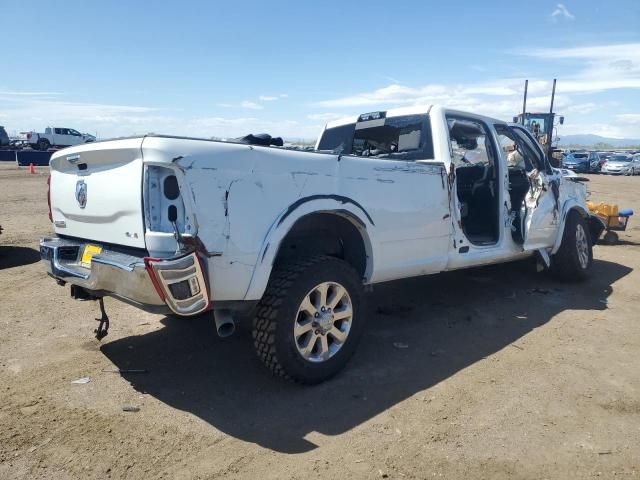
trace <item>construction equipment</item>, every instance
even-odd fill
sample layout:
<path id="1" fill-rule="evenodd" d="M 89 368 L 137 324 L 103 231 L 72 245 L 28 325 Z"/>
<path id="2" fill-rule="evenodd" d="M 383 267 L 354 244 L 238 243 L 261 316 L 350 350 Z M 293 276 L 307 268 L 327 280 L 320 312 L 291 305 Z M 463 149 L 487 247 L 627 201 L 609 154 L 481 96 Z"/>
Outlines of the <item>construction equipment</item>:
<path id="1" fill-rule="evenodd" d="M 556 84 L 556 79 L 554 79 L 551 100 L 550 109 L 548 113 L 532 112 L 527 112 L 526 107 L 528 84 L 528 80 L 525 81 L 525 85 L 523 107 L 523 112 L 513 117 L 513 122 L 522 124 L 526 128 L 534 135 L 542 146 L 546 153 L 552 166 L 557 167 L 562 167 L 562 159 L 561 150 L 553 148 L 554 134 L 554 128 L 564 123 L 564 116 L 559 116 L 553 112 Z M 556 124 L 556 117 L 559 119 Z"/>

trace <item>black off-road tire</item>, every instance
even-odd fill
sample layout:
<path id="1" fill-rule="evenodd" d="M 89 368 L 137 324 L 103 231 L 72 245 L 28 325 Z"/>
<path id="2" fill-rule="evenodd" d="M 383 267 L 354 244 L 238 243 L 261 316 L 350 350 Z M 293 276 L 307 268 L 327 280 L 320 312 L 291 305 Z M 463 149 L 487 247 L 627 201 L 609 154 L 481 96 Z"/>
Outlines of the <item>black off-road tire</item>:
<path id="1" fill-rule="evenodd" d="M 551 273 L 556 277 L 565 281 L 583 281 L 587 279 L 593 262 L 592 239 L 587 225 L 585 221 L 579 213 L 575 211 L 571 211 L 568 216 L 566 221 L 561 244 L 556 254 L 552 256 Z M 584 234 L 586 244 L 585 249 L 588 262 L 581 262 L 577 238 L 580 228 Z"/>
<path id="2" fill-rule="evenodd" d="M 49 149 L 50 147 L 50 142 L 46 139 L 39 139 L 37 144 L 38 148 L 38 150 L 45 151 Z"/>
<path id="3" fill-rule="evenodd" d="M 252 334 L 257 355 L 273 374 L 302 384 L 317 384 L 330 378 L 342 370 L 355 351 L 363 332 L 365 321 L 362 303 L 362 280 L 356 271 L 346 262 L 337 258 L 322 255 L 278 265 L 273 270 L 266 292 L 256 308 Z M 348 336 L 341 348 L 331 357 L 319 363 L 308 361 L 299 352 L 296 345 L 293 331 L 299 307 L 309 291 L 322 282 L 337 282 L 348 291 L 353 311 L 352 321 Z"/>

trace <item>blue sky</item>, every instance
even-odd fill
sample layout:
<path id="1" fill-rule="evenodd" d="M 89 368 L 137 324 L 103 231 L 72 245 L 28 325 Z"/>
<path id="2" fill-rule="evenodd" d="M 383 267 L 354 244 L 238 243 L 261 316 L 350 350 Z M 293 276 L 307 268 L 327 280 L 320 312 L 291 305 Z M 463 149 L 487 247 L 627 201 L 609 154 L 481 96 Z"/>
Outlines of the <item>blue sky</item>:
<path id="1" fill-rule="evenodd" d="M 437 103 L 509 120 L 521 107 L 524 78 L 530 79 L 530 110 L 548 110 L 552 77 L 558 77 L 557 111 L 567 117 L 560 134 L 591 133 L 615 137 L 640 138 L 640 0 L 493 1 L 434 1 L 212 2 L 50 1 L 0 2 L 3 21 L 3 60 L 0 64 L 0 121 L 10 133 L 58 124 L 105 137 L 151 132 L 203 136 L 230 136 L 263 131 L 289 137 L 314 138 L 327 120 L 357 113 L 408 105 Z"/>

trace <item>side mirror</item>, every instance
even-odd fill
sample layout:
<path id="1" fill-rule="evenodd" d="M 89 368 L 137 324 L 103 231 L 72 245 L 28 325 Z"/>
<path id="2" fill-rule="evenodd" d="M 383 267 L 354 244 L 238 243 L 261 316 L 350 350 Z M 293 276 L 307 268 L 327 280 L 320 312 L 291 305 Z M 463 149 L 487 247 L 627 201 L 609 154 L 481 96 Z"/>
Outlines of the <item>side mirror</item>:
<path id="1" fill-rule="evenodd" d="M 565 124 L 564 123 L 564 116 L 560 116 L 559 119 L 560 126 L 561 125 Z"/>
<path id="2" fill-rule="evenodd" d="M 518 123 L 519 118 L 516 116 L 514 116 L 513 119 L 513 123 Z"/>

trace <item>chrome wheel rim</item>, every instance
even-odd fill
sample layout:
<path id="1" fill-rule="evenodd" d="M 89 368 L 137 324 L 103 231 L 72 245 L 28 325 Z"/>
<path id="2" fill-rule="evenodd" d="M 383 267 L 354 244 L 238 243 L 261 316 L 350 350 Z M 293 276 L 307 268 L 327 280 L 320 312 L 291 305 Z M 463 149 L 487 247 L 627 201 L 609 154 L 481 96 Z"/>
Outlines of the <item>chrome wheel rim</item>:
<path id="1" fill-rule="evenodd" d="M 316 363 L 324 362 L 332 357 L 344 346 L 351 328 L 353 317 L 353 305 L 346 288 L 335 282 L 323 282 L 316 286 L 307 293 L 303 299 L 297 313 L 293 331 L 295 344 L 299 353 L 305 360 Z"/>
<path id="2" fill-rule="evenodd" d="M 588 267 L 589 260 L 588 243 L 585 230 L 584 230 L 583 226 L 579 224 L 576 228 L 576 245 L 579 262 L 582 268 L 585 269 Z"/>

